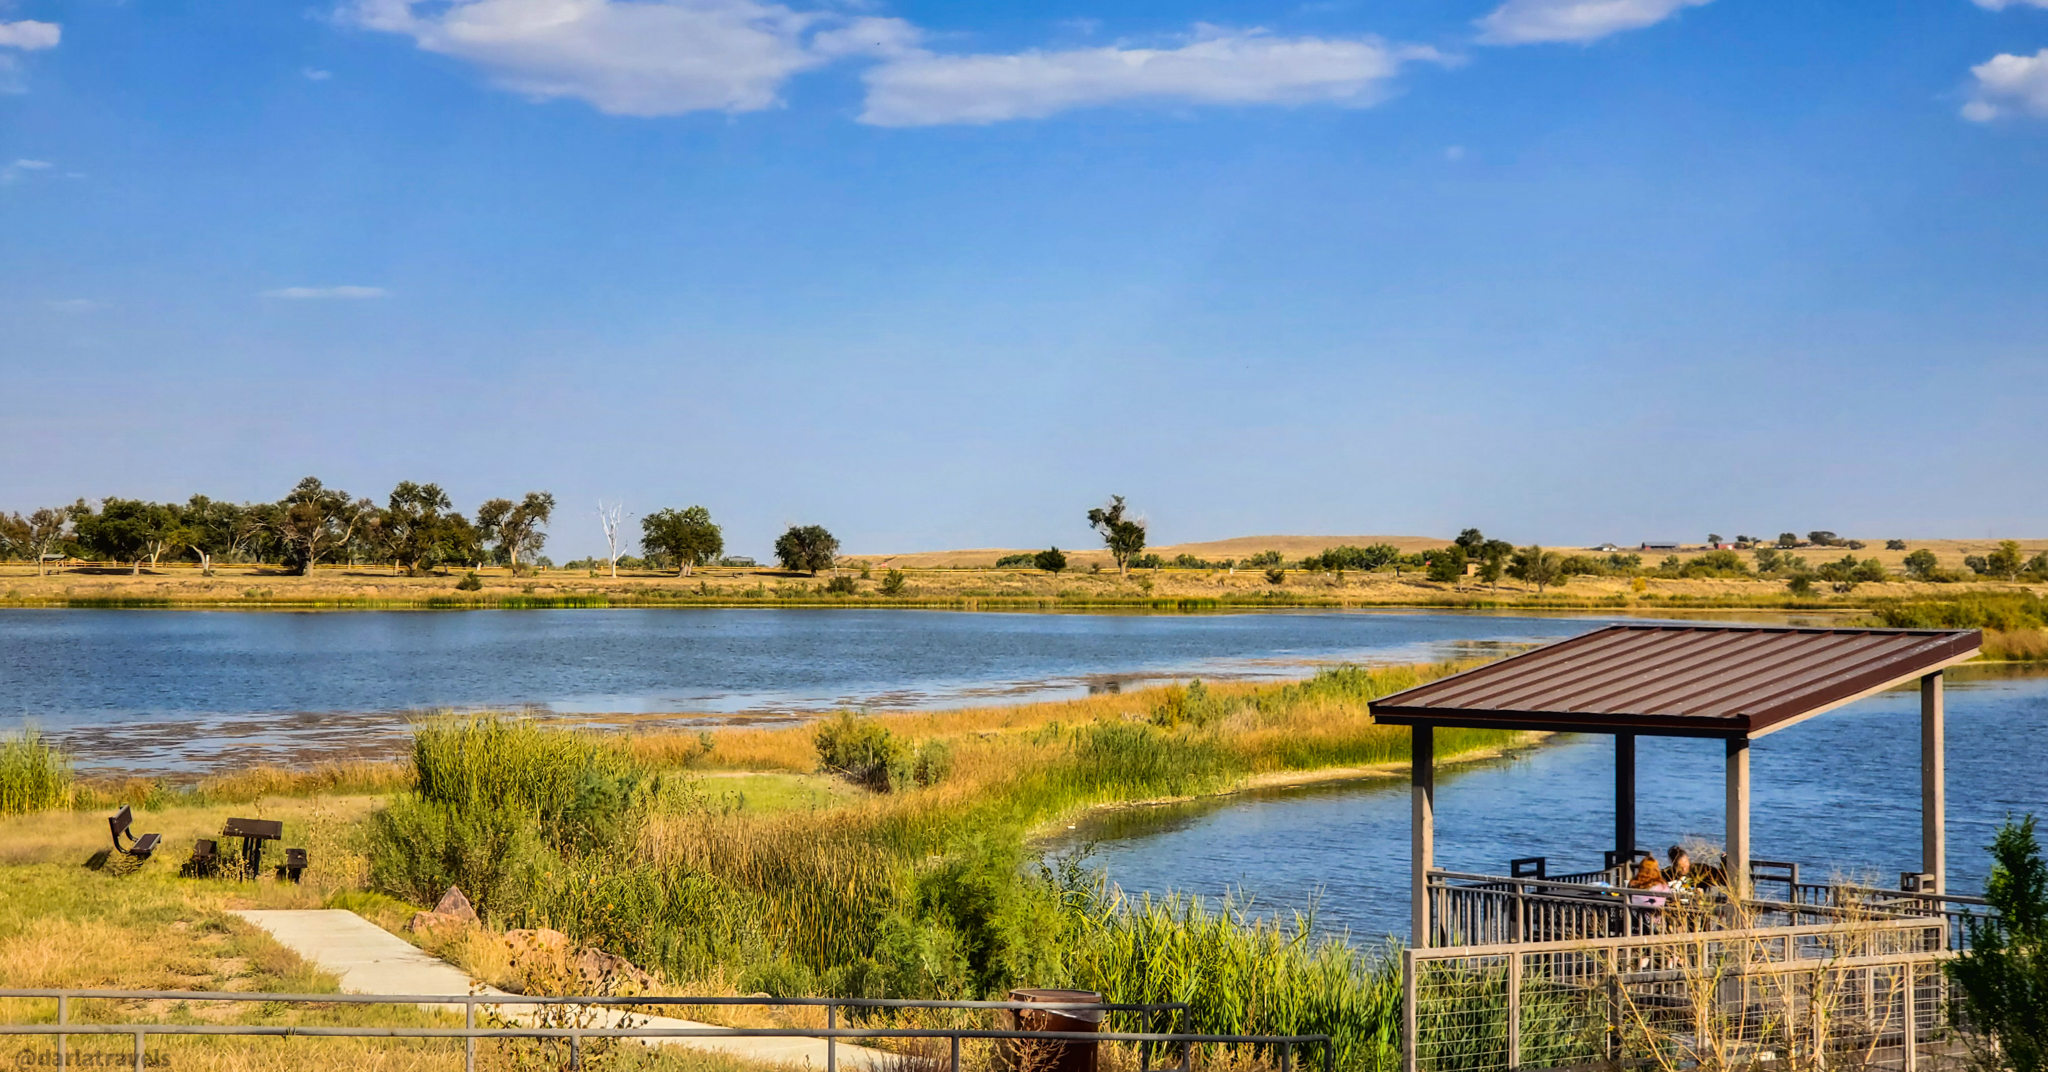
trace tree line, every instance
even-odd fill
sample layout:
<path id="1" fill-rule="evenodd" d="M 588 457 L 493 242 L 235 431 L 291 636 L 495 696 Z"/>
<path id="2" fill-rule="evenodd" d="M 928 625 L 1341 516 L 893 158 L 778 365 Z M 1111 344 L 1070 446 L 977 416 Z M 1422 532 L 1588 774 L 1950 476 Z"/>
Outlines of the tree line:
<path id="1" fill-rule="evenodd" d="M 505 564 L 520 570 L 536 563 L 556 507 L 554 496 L 544 491 L 527 492 L 521 499 L 493 498 L 478 505 L 473 518 L 455 510 L 448 494 L 437 484 L 402 481 L 393 488 L 382 506 L 307 476 L 275 503 L 234 503 L 196 494 L 183 503 L 111 497 L 21 513 L 0 513 L 0 556 L 33 559 L 40 566 L 52 558 L 76 558 L 127 563 L 134 573 L 168 560 L 196 562 L 209 573 L 217 561 L 276 563 L 304 574 L 322 562 L 390 564 L 415 574 L 458 564 Z"/>

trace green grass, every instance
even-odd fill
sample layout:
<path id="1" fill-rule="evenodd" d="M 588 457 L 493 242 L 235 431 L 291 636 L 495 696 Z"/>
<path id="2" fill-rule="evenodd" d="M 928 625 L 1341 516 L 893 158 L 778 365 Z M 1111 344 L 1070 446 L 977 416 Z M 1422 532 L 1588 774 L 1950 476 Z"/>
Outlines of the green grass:
<path id="1" fill-rule="evenodd" d="M 63 752 L 33 729 L 0 738 L 0 814 L 22 814 L 68 807 L 74 798 L 75 780 L 71 763 Z"/>

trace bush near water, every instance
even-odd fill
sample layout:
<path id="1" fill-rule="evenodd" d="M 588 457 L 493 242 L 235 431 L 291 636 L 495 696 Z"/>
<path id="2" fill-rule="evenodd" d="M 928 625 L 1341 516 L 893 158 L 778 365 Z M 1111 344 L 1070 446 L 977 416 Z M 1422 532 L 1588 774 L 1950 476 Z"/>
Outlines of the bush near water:
<path id="1" fill-rule="evenodd" d="M 841 713 L 808 734 L 815 764 L 866 790 L 849 804 L 827 810 L 758 814 L 714 803 L 690 777 L 654 772 L 668 748 L 658 735 L 629 741 L 494 717 L 441 718 L 419 726 L 412 760 L 414 783 L 372 822 L 371 882 L 383 892 L 420 903 L 457 884 L 495 927 L 551 927 L 665 973 L 672 981 L 775 994 L 974 999 L 999 996 L 1015 985 L 1071 985 L 1099 990 L 1119 1001 L 1188 1001 L 1203 1030 L 1334 1034 L 1345 1068 L 1389 1068 L 1394 1060 L 1399 987 L 1396 961 L 1340 938 L 1312 938 L 1310 918 L 1274 919 L 1235 899 L 1128 898 L 1076 858 L 1041 859 L 1028 846 L 1030 832 L 1091 805 L 1216 793 L 1259 773 L 1405 760 L 1408 731 L 1372 724 L 1362 701 L 1442 675 L 1450 667 L 1330 670 L 1300 684 L 1157 689 L 1120 717 L 911 741 L 882 719 Z M 1510 740 L 1502 733 L 1447 731 L 1441 746 L 1450 752 Z M 678 754 L 704 757 L 694 740 Z"/>

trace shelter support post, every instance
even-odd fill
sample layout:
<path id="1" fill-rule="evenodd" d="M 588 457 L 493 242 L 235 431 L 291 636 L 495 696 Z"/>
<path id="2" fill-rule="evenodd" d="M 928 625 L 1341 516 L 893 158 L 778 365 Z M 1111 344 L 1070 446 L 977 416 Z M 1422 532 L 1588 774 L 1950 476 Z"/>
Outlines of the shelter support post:
<path id="1" fill-rule="evenodd" d="M 1750 741 L 1746 738 L 1729 738 L 1726 742 L 1726 799 L 1725 876 L 1731 888 L 1739 896 L 1747 896 L 1749 890 L 1750 838 Z"/>
<path id="2" fill-rule="evenodd" d="M 1615 734 L 1615 841 L 1616 859 L 1622 866 L 1627 867 L 1637 846 L 1636 829 L 1636 737 L 1635 733 L 1621 732 Z"/>
<path id="3" fill-rule="evenodd" d="M 1944 672 L 1939 671 L 1921 677 L 1921 811 L 1922 841 L 1921 872 L 1933 876 L 1933 892 L 1941 893 L 1946 891 L 1945 851 Z"/>
<path id="4" fill-rule="evenodd" d="M 1412 877 L 1411 944 L 1415 949 L 1431 946 L 1431 917 L 1428 878 L 1433 862 L 1434 735 L 1432 725 L 1422 724 L 1411 727 L 1411 786 L 1412 790 L 1411 845 Z"/>

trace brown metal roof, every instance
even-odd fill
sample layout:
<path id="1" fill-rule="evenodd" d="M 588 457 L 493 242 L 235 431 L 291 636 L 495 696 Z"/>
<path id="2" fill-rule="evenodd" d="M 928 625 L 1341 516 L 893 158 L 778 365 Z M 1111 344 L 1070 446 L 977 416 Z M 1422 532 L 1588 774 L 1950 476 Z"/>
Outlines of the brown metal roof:
<path id="1" fill-rule="evenodd" d="M 1374 701 L 1369 708 L 1384 723 L 1516 727 L 1535 729 L 1736 737 L 1753 736 L 1973 657 L 1982 642 L 1978 631 L 1795 628 L 1629 624 L 1605 628 Z"/>

